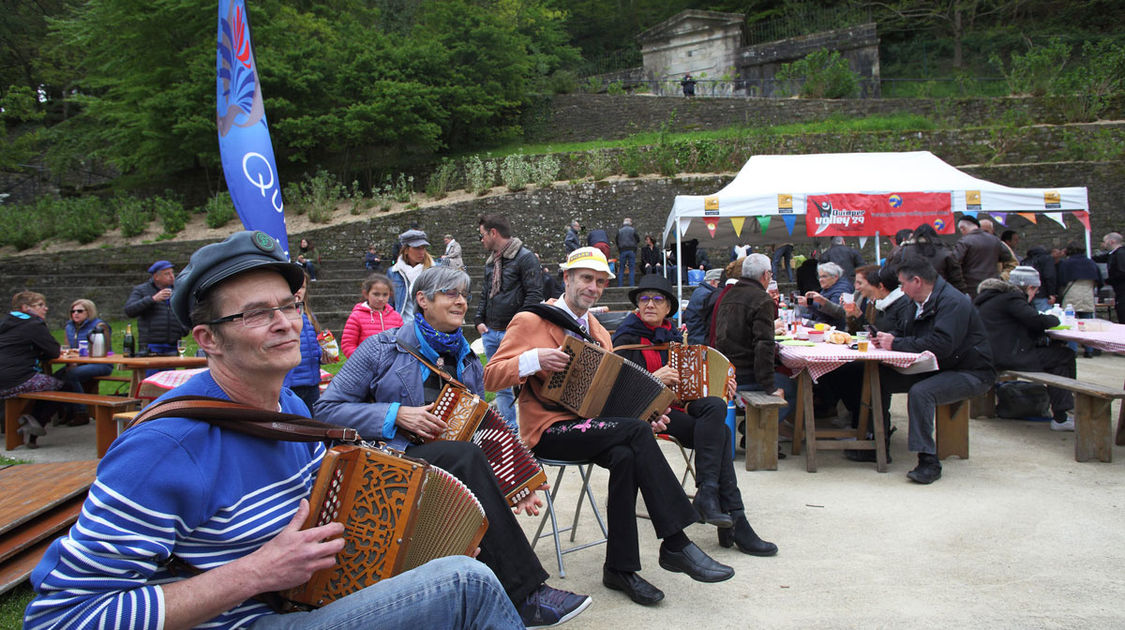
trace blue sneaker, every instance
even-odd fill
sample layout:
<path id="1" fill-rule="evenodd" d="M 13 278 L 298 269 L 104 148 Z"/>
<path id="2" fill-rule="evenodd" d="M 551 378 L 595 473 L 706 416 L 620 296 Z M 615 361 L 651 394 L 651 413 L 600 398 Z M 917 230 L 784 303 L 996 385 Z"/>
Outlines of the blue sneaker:
<path id="1" fill-rule="evenodd" d="M 540 588 L 529 595 L 522 605 L 518 605 L 518 611 L 524 624 L 528 628 L 541 628 L 559 625 L 577 616 L 591 604 L 592 598 L 587 595 L 580 595 L 551 587 L 544 583 Z"/>

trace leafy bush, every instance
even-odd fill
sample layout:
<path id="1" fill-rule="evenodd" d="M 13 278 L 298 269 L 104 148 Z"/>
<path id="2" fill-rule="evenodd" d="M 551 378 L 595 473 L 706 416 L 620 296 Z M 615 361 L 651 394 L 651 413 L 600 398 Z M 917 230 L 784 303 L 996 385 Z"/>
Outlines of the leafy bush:
<path id="1" fill-rule="evenodd" d="M 445 197 L 452 188 L 457 174 L 457 168 L 455 163 L 447 159 L 443 159 L 441 163 L 431 174 L 426 183 L 425 193 L 432 199 L 440 199 Z"/>
<path id="2" fill-rule="evenodd" d="M 149 201 L 153 210 L 153 214 L 162 221 L 163 231 L 159 238 L 167 239 L 184 230 L 187 222 L 190 217 L 188 212 L 180 201 L 169 197 L 156 196 Z"/>
<path id="3" fill-rule="evenodd" d="M 204 207 L 206 225 L 211 228 L 220 228 L 226 225 L 235 218 L 236 214 L 232 199 L 228 193 L 223 192 L 216 195 L 208 200 Z"/>
<path id="4" fill-rule="evenodd" d="M 1071 121 L 1095 121 L 1106 111 L 1112 98 L 1125 92 L 1125 47 L 1107 39 L 1097 42 L 1086 42 L 1083 47 L 1083 62 L 1071 71 L 1059 78 L 1055 85 L 1055 92 L 1066 97 L 1061 100 L 1066 118 Z"/>
<path id="5" fill-rule="evenodd" d="M 358 180 L 353 179 L 352 185 L 344 191 L 344 195 L 349 204 L 349 213 L 355 217 L 361 214 L 364 197 Z"/>
<path id="6" fill-rule="evenodd" d="M 639 177 L 644 166 L 644 156 L 640 146 L 636 145 L 630 145 L 623 150 L 619 157 L 619 163 L 623 172 L 629 177 L 633 178 Z"/>
<path id="7" fill-rule="evenodd" d="M 588 93 L 599 93 L 602 89 L 602 83 L 600 79 L 594 76 L 589 76 L 584 86 L 584 91 Z"/>
<path id="8" fill-rule="evenodd" d="M 1011 53 L 1009 67 L 1006 71 L 1000 56 L 996 54 L 990 56 L 989 61 L 1005 75 L 1011 95 L 1021 95 L 1042 96 L 1052 92 L 1070 54 L 1069 47 L 1057 37 L 1051 39 L 1047 45 L 1035 47 L 1030 45 L 1026 54 Z"/>
<path id="9" fill-rule="evenodd" d="M 558 94 L 568 94 L 576 92 L 579 86 L 579 81 L 576 73 L 568 70 L 557 70 L 547 80 L 548 89 L 551 93 Z"/>
<path id="10" fill-rule="evenodd" d="M 58 200 L 54 204 L 55 225 L 54 236 L 66 240 L 74 240 L 84 244 L 92 242 L 102 235 L 107 230 L 109 222 L 112 218 L 112 212 L 107 209 L 101 199 L 90 196 Z"/>
<path id="11" fill-rule="evenodd" d="M 494 161 L 490 160 L 486 162 L 482 161 L 479 156 L 472 156 L 468 161 L 466 165 L 466 191 L 480 195 L 487 194 L 491 189 L 495 177 L 496 165 Z"/>
<path id="12" fill-rule="evenodd" d="M 618 80 L 610 83 L 607 87 L 607 94 L 614 95 L 624 95 L 626 92 L 622 81 Z"/>
<path id="13" fill-rule="evenodd" d="M 792 85 L 799 82 L 799 95 L 804 98 L 825 98 L 834 99 L 852 97 L 859 93 L 859 82 L 856 73 L 851 70 L 846 59 L 837 51 L 829 51 L 822 49 L 811 53 L 802 59 L 788 64 L 783 64 L 775 76 L 779 80 L 788 84 L 788 92 L 793 94 Z"/>
<path id="14" fill-rule="evenodd" d="M 612 162 L 608 153 L 603 150 L 594 150 L 586 152 L 586 162 L 587 174 L 595 181 L 599 181 L 605 178 L 612 173 Z"/>
<path id="15" fill-rule="evenodd" d="M 400 173 L 392 188 L 392 195 L 394 200 L 400 203 L 411 203 L 414 193 L 413 188 L 414 177 Z"/>
<path id="16" fill-rule="evenodd" d="M 556 180 L 561 167 L 560 160 L 553 154 L 547 154 L 539 157 L 534 163 L 533 168 L 533 176 L 535 184 L 541 188 L 550 188 Z"/>
<path id="17" fill-rule="evenodd" d="M 21 251 L 34 247 L 49 236 L 52 225 L 52 201 L 47 198 L 41 198 L 33 204 L 24 205 L 20 204 L 0 204 L 0 245 L 11 245 Z"/>
<path id="18" fill-rule="evenodd" d="M 521 190 L 525 188 L 532 178 L 531 167 L 526 158 L 522 153 L 513 153 L 505 157 L 501 164 L 499 169 L 501 178 L 508 190 L 513 192 Z"/>
<path id="19" fill-rule="evenodd" d="M 122 237 L 130 238 L 142 234 L 147 228 L 152 219 L 152 213 L 143 201 L 134 197 L 122 195 L 114 198 L 112 203 Z"/>
<path id="20" fill-rule="evenodd" d="M 338 182 L 335 175 L 323 169 L 318 169 L 315 175 L 310 176 L 306 175 L 305 180 L 300 183 L 299 190 L 299 200 L 313 223 L 327 223 L 331 218 L 332 213 L 344 192 L 344 186 Z"/>

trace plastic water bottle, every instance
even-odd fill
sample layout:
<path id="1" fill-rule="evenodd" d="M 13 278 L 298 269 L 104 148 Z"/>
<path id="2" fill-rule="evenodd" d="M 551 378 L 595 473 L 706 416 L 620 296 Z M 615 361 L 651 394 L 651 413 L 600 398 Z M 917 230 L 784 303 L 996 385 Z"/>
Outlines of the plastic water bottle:
<path id="1" fill-rule="evenodd" d="M 1075 310 L 1072 303 L 1067 303 L 1064 312 L 1064 324 L 1068 326 L 1074 327 L 1076 320 Z"/>

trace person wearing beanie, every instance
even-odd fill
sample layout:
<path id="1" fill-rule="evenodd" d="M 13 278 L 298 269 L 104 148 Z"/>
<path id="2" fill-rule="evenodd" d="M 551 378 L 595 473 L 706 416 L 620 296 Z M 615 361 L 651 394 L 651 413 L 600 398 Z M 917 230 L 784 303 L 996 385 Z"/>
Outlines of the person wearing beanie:
<path id="1" fill-rule="evenodd" d="M 1008 283 L 996 277 L 981 282 L 974 303 L 989 334 L 996 370 L 1016 370 L 1044 372 L 1073 379 L 1077 377 L 1075 353 L 1065 343 L 1049 340 L 1045 333 L 1046 329 L 1059 325 L 1059 319 L 1052 315 L 1040 314 L 1031 303 L 1041 283 L 1037 270 L 1030 266 L 1018 266 L 1010 272 Z M 1074 397 L 1070 390 L 1048 387 L 1053 419 L 1051 430 L 1074 431 Z"/>
<path id="2" fill-rule="evenodd" d="M 706 308 L 707 299 L 717 290 L 723 274 L 723 269 L 716 269 L 707 270 L 702 283 L 693 290 L 688 305 L 685 310 L 683 321 L 687 328 L 689 344 L 705 344 L 707 341 L 712 312 Z"/>

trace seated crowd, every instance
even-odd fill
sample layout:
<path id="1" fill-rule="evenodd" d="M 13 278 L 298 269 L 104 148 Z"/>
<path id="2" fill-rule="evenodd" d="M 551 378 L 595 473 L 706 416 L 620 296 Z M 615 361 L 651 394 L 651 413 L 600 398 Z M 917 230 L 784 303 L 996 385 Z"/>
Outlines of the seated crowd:
<path id="1" fill-rule="evenodd" d="M 511 507 L 483 451 L 471 442 L 434 440 L 447 426 L 433 406 L 444 384 L 454 382 L 477 395 L 514 388 L 519 438 L 538 458 L 595 464 L 609 471 L 607 505 L 608 535 L 601 583 L 644 606 L 664 600 L 665 593 L 642 575 L 635 497 L 640 492 L 659 543 L 658 565 L 704 583 L 729 580 L 735 569 L 712 558 L 687 536 L 690 524 L 714 525 L 720 546 L 756 556 L 773 556 L 779 548 L 754 532 L 734 470 L 726 404 L 739 391 L 763 391 L 786 399 L 778 421 L 790 425 L 797 382 L 779 361 L 776 336 L 787 331 L 778 309 L 794 307 L 809 320 L 852 332 L 869 331 L 874 348 L 934 354 L 939 370 L 906 375 L 881 365 L 882 410 L 889 445 L 891 394 L 907 393 L 908 447 L 918 458 L 907 478 L 928 485 L 943 474 L 933 435 L 936 406 L 985 393 L 1004 369 L 1035 370 L 1075 378 L 1075 350 L 1044 336 L 1060 319 L 1039 311 L 1046 304 L 1073 302 L 1081 318 L 1090 315 L 1101 276 L 1075 244 L 1046 273 L 1040 256 L 1012 266 L 1012 248 L 963 218 L 964 245 L 949 251 L 928 224 L 897 239 L 885 266 L 868 265 L 838 237 L 815 265 L 820 289 L 783 297 L 773 279 L 778 258 L 752 252 L 706 274 L 684 314 L 685 332 L 678 330 L 679 301 L 659 267 L 675 270 L 675 258 L 652 260 L 642 251 L 641 281 L 628 295 L 634 308 L 611 335 L 592 312 L 614 275 L 602 247 L 577 247 L 563 266 L 563 285 L 540 305 L 515 313 L 484 367 L 462 333 L 471 300 L 470 276 L 459 266 L 432 259 L 425 231 L 405 231 L 386 276 L 372 246 L 367 277 L 342 335 L 345 363 L 322 395 L 318 387 L 320 364 L 330 360 L 318 339 L 321 329 L 308 306 L 308 289 L 320 261 L 308 241 L 301 264 L 288 262 L 276 242 L 260 232 L 243 232 L 197 250 L 177 277 L 168 261 L 157 261 L 127 304 L 149 352 L 168 352 L 185 331 L 206 354 L 208 369 L 154 402 L 191 394 L 230 401 L 265 412 L 310 417 L 440 467 L 472 489 L 489 522 L 474 558 L 442 558 L 357 590 L 329 605 L 280 614 L 271 595 L 307 582 L 315 571 L 332 566 L 344 543 L 338 522 L 302 530 L 327 443 L 272 440 L 191 417 L 158 418 L 129 429 L 109 448 L 75 527 L 49 549 L 31 577 L 37 596 L 26 610 L 26 628 L 113 626 L 124 617 L 143 627 L 355 627 L 401 627 L 409 623 L 445 628 L 545 627 L 562 623 L 585 611 L 593 598 L 554 588 L 515 517 L 539 514 L 542 503 L 534 491 Z M 725 391 L 673 405 L 651 423 L 634 417 L 580 417 L 543 395 L 547 382 L 571 360 L 560 348 L 571 335 L 635 362 L 667 387 L 681 378 L 669 364 L 668 344 L 687 335 L 695 343 L 712 345 L 730 358 L 735 377 Z M 35 292 L 20 292 L 0 332 L 0 398 L 43 389 L 75 389 L 105 371 L 99 366 L 72 366 L 50 375 L 34 368 L 37 361 L 57 358 L 61 349 L 45 325 L 46 299 Z M 857 421 L 862 370 L 855 363 L 821 377 L 814 391 L 819 404 L 835 408 L 840 401 Z M 693 448 L 697 475 L 694 499 L 689 499 L 656 442 L 662 432 Z M 75 300 L 65 332 L 71 344 L 105 324 L 89 300 Z M 1049 389 L 1053 429 L 1074 430 L 1074 396 L 1064 390 Z M 1120 234 L 1106 235 L 1111 283 L 1125 281 L 1125 255 Z M 55 410 L 38 404 L 18 424 L 32 446 Z M 849 459 L 871 461 L 873 451 L 847 451 Z M 62 411 L 63 422 L 84 414 Z"/>

